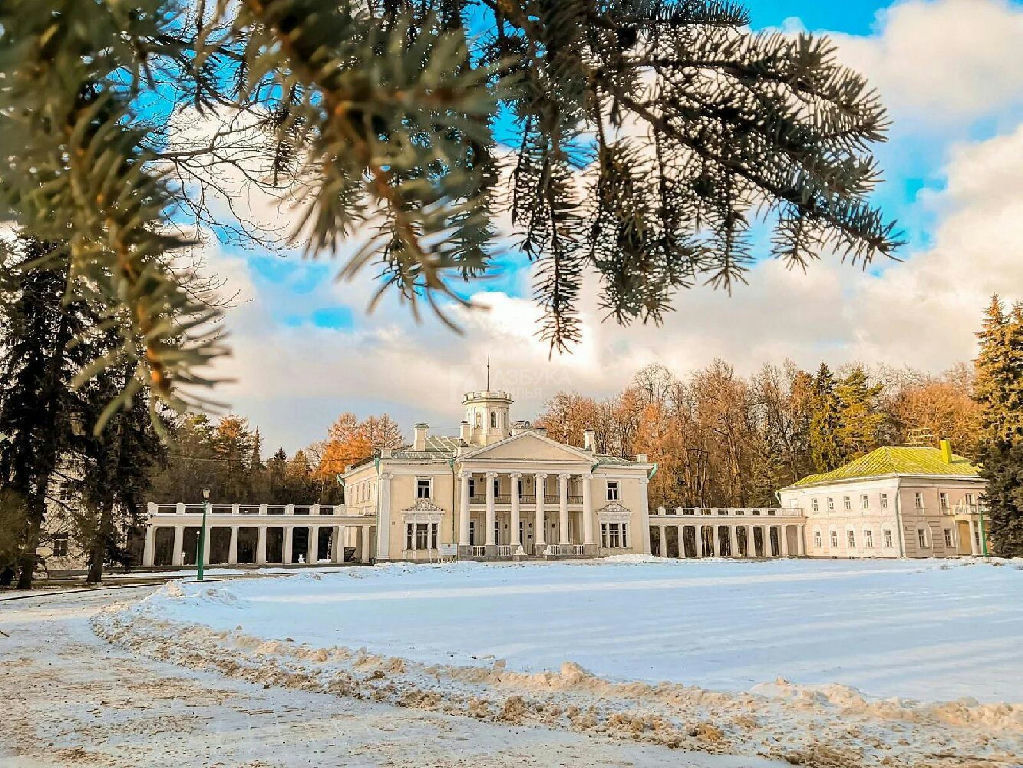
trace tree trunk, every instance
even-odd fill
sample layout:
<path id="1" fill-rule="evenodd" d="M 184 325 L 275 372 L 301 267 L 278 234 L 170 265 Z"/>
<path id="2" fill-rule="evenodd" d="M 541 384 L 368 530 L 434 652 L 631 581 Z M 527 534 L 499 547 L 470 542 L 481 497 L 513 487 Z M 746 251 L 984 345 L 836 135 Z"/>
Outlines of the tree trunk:
<path id="1" fill-rule="evenodd" d="M 104 503 L 100 508 L 98 525 L 96 527 L 96 532 L 90 546 L 89 567 L 87 578 L 87 583 L 98 583 L 102 581 L 104 563 L 108 547 L 109 540 L 112 535 L 113 527 L 113 512 L 112 505 Z"/>
<path id="2" fill-rule="evenodd" d="M 34 572 L 37 560 L 36 552 L 39 544 L 43 518 L 43 510 L 41 504 L 35 502 L 25 505 L 28 518 L 26 525 L 26 533 L 21 554 L 19 558 L 19 574 L 17 589 L 31 589 L 33 584 Z"/>

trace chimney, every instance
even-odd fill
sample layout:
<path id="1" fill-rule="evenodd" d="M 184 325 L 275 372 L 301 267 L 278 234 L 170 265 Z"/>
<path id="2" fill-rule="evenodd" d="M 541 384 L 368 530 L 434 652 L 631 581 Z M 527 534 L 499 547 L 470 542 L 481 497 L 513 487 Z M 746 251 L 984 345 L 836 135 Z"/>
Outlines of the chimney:
<path id="1" fill-rule="evenodd" d="M 426 451 L 426 441 L 428 429 L 428 424 L 424 423 L 417 423 L 414 428 L 414 435 L 413 450 L 418 451 Z"/>
<path id="2" fill-rule="evenodd" d="M 939 446 L 943 462 L 947 464 L 951 464 L 953 455 L 950 441 L 947 439 L 941 439 L 939 442 Z"/>
<path id="3" fill-rule="evenodd" d="M 648 459 L 648 455 L 644 453 L 642 454 L 636 454 L 636 463 L 647 463 Z"/>
<path id="4" fill-rule="evenodd" d="M 595 429 L 586 429 L 584 432 L 584 449 L 591 452 L 595 451 Z"/>
<path id="5" fill-rule="evenodd" d="M 471 428 L 469 422 L 463 419 L 460 424 L 460 437 L 461 441 L 467 444 L 470 443 L 471 437 Z"/>

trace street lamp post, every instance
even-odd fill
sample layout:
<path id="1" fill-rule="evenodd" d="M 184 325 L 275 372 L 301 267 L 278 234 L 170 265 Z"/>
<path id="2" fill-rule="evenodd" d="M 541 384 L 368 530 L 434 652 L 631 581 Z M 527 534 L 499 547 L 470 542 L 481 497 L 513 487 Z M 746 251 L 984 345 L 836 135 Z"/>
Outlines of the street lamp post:
<path id="1" fill-rule="evenodd" d="M 207 514 L 209 510 L 209 505 L 210 490 L 206 487 L 203 491 L 203 496 L 204 500 L 202 522 L 197 547 L 197 581 L 203 581 L 204 577 L 204 564 L 206 541 L 206 530 Z"/>

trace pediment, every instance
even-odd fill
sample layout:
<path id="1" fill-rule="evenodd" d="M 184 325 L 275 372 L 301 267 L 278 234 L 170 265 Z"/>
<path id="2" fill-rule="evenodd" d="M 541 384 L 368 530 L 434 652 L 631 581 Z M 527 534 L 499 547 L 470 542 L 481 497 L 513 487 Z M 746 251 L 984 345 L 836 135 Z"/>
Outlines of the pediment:
<path id="1" fill-rule="evenodd" d="M 524 432 L 488 446 L 482 447 L 462 455 L 462 460 L 486 459 L 491 460 L 519 460 L 575 462 L 594 462 L 593 455 L 587 451 L 557 442 L 534 432 Z"/>

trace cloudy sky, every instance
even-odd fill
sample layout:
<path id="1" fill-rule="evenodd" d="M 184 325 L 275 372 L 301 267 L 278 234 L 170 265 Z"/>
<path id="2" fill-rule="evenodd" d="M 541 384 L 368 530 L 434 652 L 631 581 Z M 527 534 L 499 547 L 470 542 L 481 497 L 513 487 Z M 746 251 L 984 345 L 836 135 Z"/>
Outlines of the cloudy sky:
<path id="1" fill-rule="evenodd" d="M 839 43 L 844 62 L 865 73 L 881 93 L 894 122 L 889 143 L 878 150 L 886 180 L 874 197 L 905 231 L 908 241 L 898 260 L 875 265 L 868 271 L 824 260 L 802 274 L 765 259 L 752 269 L 748 285 L 728 294 L 700 288 L 680 294 L 664 326 L 619 328 L 592 312 L 584 314 L 584 338 L 573 354 L 549 359 L 547 346 L 535 336 L 537 313 L 531 302 L 529 265 L 510 261 L 500 279 L 479 286 L 473 299 L 488 310 L 459 315 L 464 333 L 458 337 L 430 318 L 418 325 L 400 305 L 386 302 L 368 317 L 364 310 L 373 290 L 369 277 L 351 284 L 334 281 L 338 265 L 213 245 L 209 261 L 240 295 L 228 319 L 233 356 L 221 370 L 238 380 L 216 394 L 263 431 L 267 451 L 281 445 L 290 452 L 320 438 L 339 412 L 390 413 L 410 432 L 413 421 L 426 420 L 436 432 L 457 433 L 461 392 L 484 385 L 486 357 L 491 357 L 493 386 L 513 391 L 515 418 L 531 418 L 550 395 L 565 388 L 600 397 L 618 390 L 640 366 L 657 361 L 682 374 L 722 356 L 744 374 L 789 357 L 804 366 L 858 360 L 939 371 L 971 357 L 981 310 L 992 292 L 1023 299 L 1023 70 L 1018 61 L 1023 33 L 1023 4 L 999 0 L 908 0 L 891 4 L 869 0 L 748 0 L 754 27 L 827 32 Z"/>

